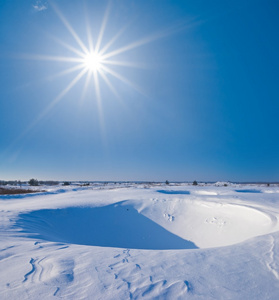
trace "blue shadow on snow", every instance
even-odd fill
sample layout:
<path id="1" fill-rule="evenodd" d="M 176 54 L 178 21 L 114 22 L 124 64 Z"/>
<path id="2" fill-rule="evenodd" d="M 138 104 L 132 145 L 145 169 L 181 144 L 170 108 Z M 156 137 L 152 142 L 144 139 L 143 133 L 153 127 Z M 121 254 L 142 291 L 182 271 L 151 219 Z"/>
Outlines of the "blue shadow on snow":
<path id="1" fill-rule="evenodd" d="M 262 191 L 261 190 L 251 189 L 245 189 L 241 190 L 235 190 L 236 192 L 243 193 L 262 193 Z"/>
<path id="2" fill-rule="evenodd" d="M 183 239 L 165 229 L 141 214 L 131 205 L 128 205 L 121 203 L 100 207 L 74 207 L 59 209 L 46 209 L 20 214 L 15 226 L 19 228 L 31 238 L 36 238 L 49 241 L 76 244 L 108 247 L 112 247 L 136 249 L 152 249 L 156 250 L 179 249 L 197 249 L 198 247 L 193 243 Z"/>
<path id="3" fill-rule="evenodd" d="M 188 191 L 181 191 L 167 190 L 157 190 L 157 192 L 165 194 L 185 194 L 189 195 L 191 193 Z"/>

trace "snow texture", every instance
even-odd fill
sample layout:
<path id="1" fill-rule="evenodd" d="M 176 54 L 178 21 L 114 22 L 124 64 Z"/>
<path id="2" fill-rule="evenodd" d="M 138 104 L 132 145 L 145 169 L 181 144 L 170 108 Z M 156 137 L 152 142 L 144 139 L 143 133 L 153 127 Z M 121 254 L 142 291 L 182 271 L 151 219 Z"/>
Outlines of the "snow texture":
<path id="1" fill-rule="evenodd" d="M 230 185 L 225 187 L 220 185 L 202 186 L 156 186 L 140 184 L 116 185 L 101 185 L 82 188 L 43 188 L 47 192 L 34 194 L 0 196 L 0 299 L 192 299 L 278 299 L 279 291 L 279 188 L 275 187 Z"/>

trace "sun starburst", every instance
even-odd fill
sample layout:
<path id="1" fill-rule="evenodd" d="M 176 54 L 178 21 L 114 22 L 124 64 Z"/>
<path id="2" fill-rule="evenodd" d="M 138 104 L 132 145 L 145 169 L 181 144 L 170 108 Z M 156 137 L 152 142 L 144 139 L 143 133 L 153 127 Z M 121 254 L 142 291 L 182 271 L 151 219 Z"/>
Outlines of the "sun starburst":
<path id="1" fill-rule="evenodd" d="M 99 112 L 101 127 L 104 127 L 101 95 L 100 80 L 105 83 L 108 88 L 117 98 L 121 100 L 117 90 L 113 85 L 111 79 L 114 78 L 120 81 L 134 89 L 138 92 L 146 96 L 142 89 L 117 71 L 115 67 L 122 67 L 145 68 L 145 65 L 128 61 L 118 60 L 119 55 L 138 47 L 142 46 L 155 40 L 171 34 L 177 30 L 177 28 L 173 28 L 155 33 L 143 38 L 114 49 L 113 46 L 115 43 L 128 27 L 127 25 L 123 27 L 104 45 L 102 45 L 104 35 L 109 16 L 109 5 L 106 9 L 96 42 L 93 45 L 93 39 L 90 22 L 86 17 L 87 23 L 86 29 L 87 33 L 87 42 L 83 41 L 56 5 L 52 2 L 51 6 L 70 34 L 74 39 L 78 47 L 67 43 L 63 40 L 52 35 L 51 38 L 65 48 L 73 53 L 73 56 L 64 56 L 59 55 L 55 56 L 45 55 L 22 55 L 22 58 L 37 60 L 59 62 L 71 63 L 71 66 L 56 74 L 49 78 L 52 79 L 78 72 L 70 82 L 48 105 L 33 121 L 20 136 L 19 139 L 24 136 L 60 101 L 61 101 L 80 80 L 85 77 L 84 87 L 81 93 L 81 100 L 84 98 L 90 85 L 94 86 L 95 92 L 95 99 Z"/>
<path id="2" fill-rule="evenodd" d="M 86 28 L 87 32 L 87 44 L 82 40 L 62 13 L 54 3 L 51 5 L 59 18 L 72 36 L 80 48 L 77 48 L 56 37 L 51 37 L 58 43 L 72 52 L 76 56 L 62 56 L 34 55 L 27 58 L 32 59 L 73 63 L 75 65 L 68 68 L 59 73 L 52 76 L 54 78 L 78 71 L 79 69 L 79 72 L 69 84 L 65 88 L 49 105 L 40 115 L 38 118 L 40 119 L 59 101 L 87 74 L 82 95 L 85 95 L 90 84 L 92 83 L 95 88 L 95 98 L 98 104 L 100 115 L 101 113 L 101 102 L 100 79 L 104 82 L 111 91 L 115 95 L 119 98 L 116 90 L 113 86 L 109 77 L 113 77 L 119 80 L 133 88 L 139 92 L 143 93 L 141 89 L 135 84 L 112 68 L 113 66 L 134 67 L 143 67 L 143 65 L 125 61 L 121 61 L 113 58 L 120 54 L 146 43 L 150 41 L 141 41 L 110 51 L 109 50 L 124 31 L 126 28 L 122 28 L 111 40 L 102 47 L 102 41 L 108 20 L 109 12 L 109 7 L 106 9 L 100 29 L 95 45 L 93 43 L 93 39 L 90 25 L 88 19 Z M 33 123 L 37 122 L 36 119 Z"/>

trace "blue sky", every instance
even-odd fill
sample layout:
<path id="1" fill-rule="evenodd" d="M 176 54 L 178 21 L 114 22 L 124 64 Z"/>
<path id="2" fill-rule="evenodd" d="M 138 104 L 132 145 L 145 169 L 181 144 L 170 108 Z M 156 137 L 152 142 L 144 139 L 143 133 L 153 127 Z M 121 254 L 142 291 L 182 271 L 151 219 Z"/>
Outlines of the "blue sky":
<path id="1" fill-rule="evenodd" d="M 64 180 L 159 180 L 182 181 L 187 180 L 279 181 L 278 87 L 279 53 L 278 31 L 279 27 L 278 13 L 279 5 L 277 1 L 146 1 L 87 1 L 73 0 L 41 1 L 1 0 L 0 5 L 0 86 L 0 179 L 17 179 L 26 180 L 30 178 Z M 105 54 L 112 53 L 109 64 L 104 63 L 102 71 L 95 71 L 98 82 L 91 75 L 86 86 L 87 71 L 85 67 L 63 75 L 60 73 L 81 63 L 69 61 L 69 57 L 78 58 L 77 51 L 90 48 L 90 36 L 96 46 L 105 15 L 107 19 L 100 45 L 100 49 L 112 41 Z M 79 80 L 73 81 L 84 69 L 84 74 Z M 103 79 L 101 72 L 108 82 Z"/>

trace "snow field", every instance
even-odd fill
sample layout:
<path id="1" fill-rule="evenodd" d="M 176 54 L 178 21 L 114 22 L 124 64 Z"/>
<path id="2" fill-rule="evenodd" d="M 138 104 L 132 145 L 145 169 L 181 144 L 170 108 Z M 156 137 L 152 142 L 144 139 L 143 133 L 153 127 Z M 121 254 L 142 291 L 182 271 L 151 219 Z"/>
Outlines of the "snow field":
<path id="1" fill-rule="evenodd" d="M 279 289 L 279 239 L 278 226 L 279 204 L 277 188 L 252 187 L 208 187 L 174 186 L 144 189 L 136 185 L 128 188 L 93 190 L 89 188 L 80 190 L 28 196 L 10 198 L 0 197 L 0 299 L 7 299 L 163 299 L 278 299 Z"/>

